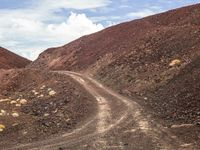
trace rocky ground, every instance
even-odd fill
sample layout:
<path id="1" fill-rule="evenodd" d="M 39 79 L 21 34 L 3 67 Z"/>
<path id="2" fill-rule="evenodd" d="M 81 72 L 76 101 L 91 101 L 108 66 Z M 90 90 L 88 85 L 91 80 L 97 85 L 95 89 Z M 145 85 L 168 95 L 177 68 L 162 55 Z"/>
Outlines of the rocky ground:
<path id="1" fill-rule="evenodd" d="M 1 75 L 0 100 L 0 146 L 16 143 L 21 143 L 32 142 L 58 135 L 64 132 L 68 132 L 76 127 L 87 118 L 90 118 L 95 111 L 96 107 L 95 102 L 92 96 L 75 82 L 68 77 L 45 71 L 39 71 L 26 69 L 24 70 L 10 70 L 4 71 L 4 75 Z"/>

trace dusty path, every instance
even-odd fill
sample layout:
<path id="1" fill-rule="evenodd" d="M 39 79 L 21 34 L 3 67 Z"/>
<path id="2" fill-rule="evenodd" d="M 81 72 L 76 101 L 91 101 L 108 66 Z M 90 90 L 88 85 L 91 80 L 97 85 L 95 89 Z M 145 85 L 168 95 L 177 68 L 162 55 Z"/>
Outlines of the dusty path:
<path id="1" fill-rule="evenodd" d="M 65 71 L 61 71 L 57 73 L 65 74 L 69 76 L 73 79 L 80 83 L 85 89 L 93 95 L 98 104 L 98 111 L 97 115 L 93 118 L 89 120 L 79 128 L 70 133 L 66 133 L 58 137 L 44 141 L 29 144 L 25 145 L 18 145 L 9 149 L 23 149 L 25 150 L 30 149 L 41 150 L 45 149 L 50 150 L 64 149 L 75 150 L 96 150 L 94 149 L 103 150 L 143 150 L 155 150 L 159 149 L 166 150 L 188 149 L 189 150 L 196 149 L 190 145 L 187 146 L 187 143 L 183 143 L 180 141 L 165 128 L 158 124 L 153 121 L 150 116 L 146 115 L 141 107 L 136 103 L 116 93 L 105 87 L 97 81 L 91 78 L 77 73 Z"/>

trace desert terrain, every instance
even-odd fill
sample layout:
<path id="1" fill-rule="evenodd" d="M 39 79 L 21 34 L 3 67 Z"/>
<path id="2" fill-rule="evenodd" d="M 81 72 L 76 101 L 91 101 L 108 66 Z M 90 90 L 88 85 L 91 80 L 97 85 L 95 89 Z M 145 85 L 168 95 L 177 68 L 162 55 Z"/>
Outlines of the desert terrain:
<path id="1" fill-rule="evenodd" d="M 61 47 L 48 49 L 41 54 L 36 61 L 31 62 L 14 54 L 3 48 L 0 49 L 0 82 L 0 147 L 7 150 L 11 149 L 24 150 L 30 149 L 75 150 L 92 150 L 96 149 L 109 150 L 159 150 L 163 149 L 170 150 L 196 150 L 200 149 L 200 69 L 200 4 L 199 4 L 172 10 L 167 12 L 128 22 L 113 26 L 96 33 L 82 37 L 68 44 Z M 9 57 L 14 62 L 7 61 Z"/>

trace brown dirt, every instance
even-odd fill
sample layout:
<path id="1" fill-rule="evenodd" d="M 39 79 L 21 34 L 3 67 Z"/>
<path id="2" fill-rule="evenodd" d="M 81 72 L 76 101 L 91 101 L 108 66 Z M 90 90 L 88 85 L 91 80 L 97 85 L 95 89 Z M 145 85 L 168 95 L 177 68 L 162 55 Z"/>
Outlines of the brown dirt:
<path id="1" fill-rule="evenodd" d="M 23 68 L 31 62 L 31 61 L 28 60 L 9 51 L 1 47 L 0 48 L 0 69 L 4 69 L 19 68 Z"/>
<path id="2" fill-rule="evenodd" d="M 70 78 L 66 76 L 55 73 L 44 71 L 33 70 L 27 69 L 21 70 L 8 70 L 1 78 L 1 82 L 0 93 L 2 94 L 0 97 L 1 100 L 7 99 L 9 100 L 0 103 L 0 110 L 6 111 L 6 114 L 0 116 L 0 124 L 2 124 L 6 127 L 3 132 L 0 133 L 0 146 L 2 147 L 10 145 L 37 141 L 42 140 L 49 138 L 58 136 L 59 134 L 68 132 L 72 130 L 78 126 L 83 122 L 95 114 L 96 110 L 96 104 L 91 95 Z M 20 100 L 24 99 L 28 102 L 18 107 L 16 104 L 20 104 Z M 20 117 L 13 117 L 12 114 L 14 113 L 18 113 Z M 48 93 L 51 92 L 54 91 L 54 94 Z M 16 100 L 16 103 L 12 102 Z"/>
<path id="3" fill-rule="evenodd" d="M 26 150 L 27 149 L 42 149 L 55 150 L 60 149 L 73 150 L 82 149 L 80 150 L 97 149 L 107 150 L 110 149 L 124 149 L 131 150 L 135 149 L 148 150 L 146 149 L 152 150 L 167 149 L 165 150 L 179 149 L 183 150 L 183 145 L 186 149 L 190 150 L 195 148 L 195 144 L 189 144 L 189 145 L 172 134 L 170 132 L 167 128 L 154 121 L 150 118 L 148 113 L 144 113 L 147 111 L 142 109 L 140 105 L 129 99 L 120 95 L 105 87 L 100 83 L 94 79 L 90 77 L 80 74 L 74 72 L 62 71 L 57 72 L 71 77 L 86 89 L 94 98 L 97 102 L 97 112 L 91 120 L 85 124 L 83 124 L 80 128 L 76 129 L 70 133 L 63 134 L 55 138 L 44 140 L 39 141 L 26 144 L 18 144 L 11 147 L 6 147 L 11 150 L 14 149 Z"/>

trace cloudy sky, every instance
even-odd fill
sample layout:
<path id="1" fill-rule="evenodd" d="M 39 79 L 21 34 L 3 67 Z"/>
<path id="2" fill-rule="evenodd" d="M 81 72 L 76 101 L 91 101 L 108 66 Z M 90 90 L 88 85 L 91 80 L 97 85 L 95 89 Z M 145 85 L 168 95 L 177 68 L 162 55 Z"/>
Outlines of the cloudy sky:
<path id="1" fill-rule="evenodd" d="M 105 28 L 122 22 L 144 17 L 150 15 L 166 11 L 172 9 L 192 4 L 198 3 L 198 0 L 0 0 L 0 46 L 4 47 L 20 55 L 32 60 L 36 59 L 39 53 L 50 47 L 60 46 L 66 44 L 75 39 L 88 34 L 96 32 Z"/>

